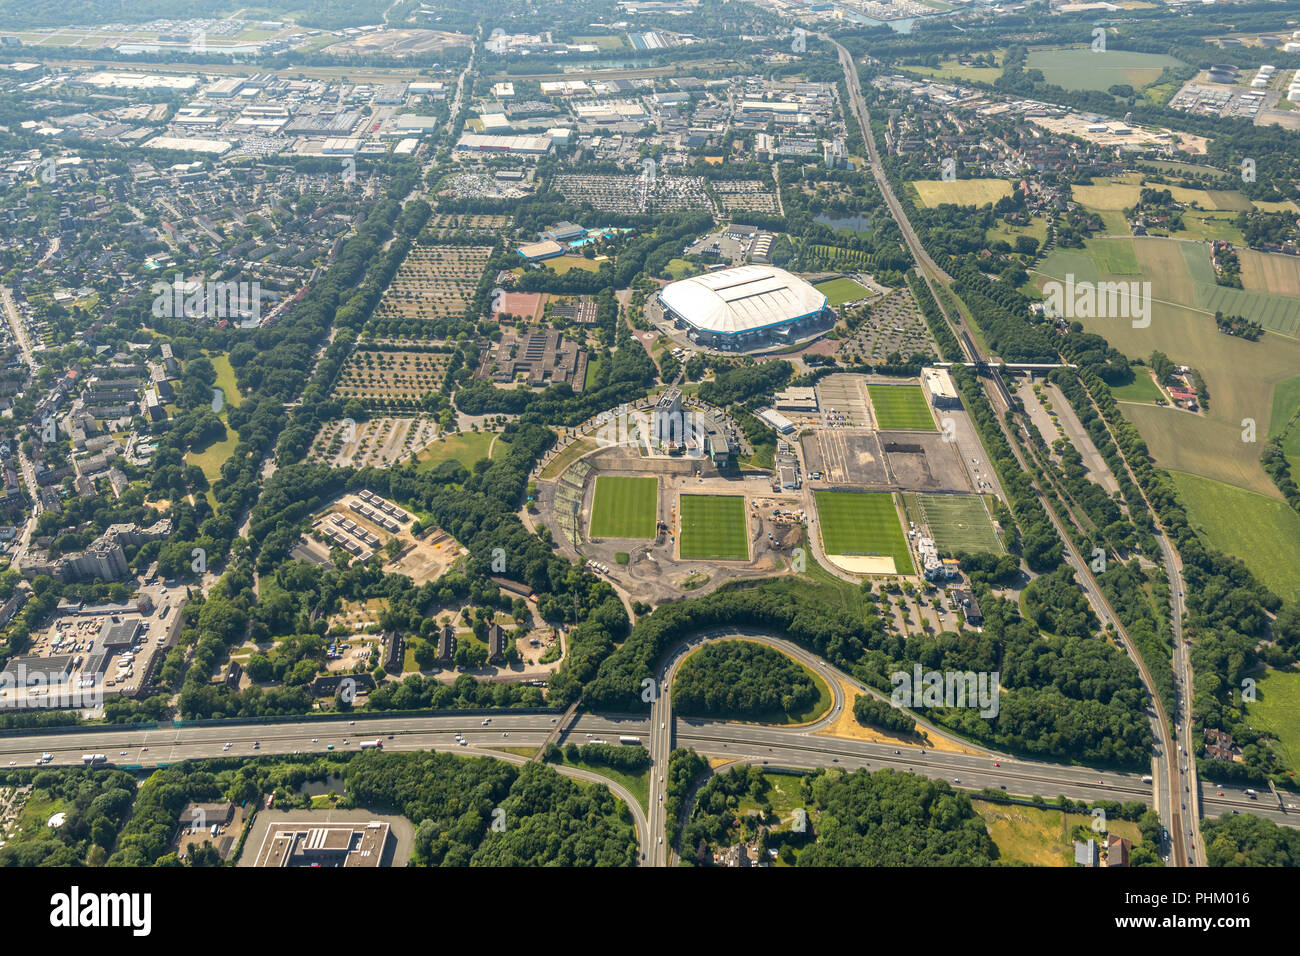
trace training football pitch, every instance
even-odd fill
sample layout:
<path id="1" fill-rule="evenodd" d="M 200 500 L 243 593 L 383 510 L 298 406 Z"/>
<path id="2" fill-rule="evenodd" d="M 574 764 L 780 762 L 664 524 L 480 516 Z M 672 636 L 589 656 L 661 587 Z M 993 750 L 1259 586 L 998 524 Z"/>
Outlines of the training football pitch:
<path id="1" fill-rule="evenodd" d="M 941 554 L 949 556 L 961 553 L 977 553 L 982 552 L 1001 554 L 1003 550 L 984 504 L 977 495 L 923 495 L 917 495 L 921 513 Z"/>
<path id="2" fill-rule="evenodd" d="M 682 495 L 680 499 L 681 509 L 681 529 L 680 556 L 684 559 L 721 560 L 749 560 L 748 533 L 743 496 L 717 495 Z"/>
<path id="3" fill-rule="evenodd" d="M 648 539 L 654 537 L 657 514 L 658 478 L 652 477 L 602 476 L 597 477 L 590 529 L 592 538 L 633 538 Z"/>
<path id="4" fill-rule="evenodd" d="M 828 555 L 879 555 L 892 557 L 898 574 L 913 574 L 914 567 L 892 494 L 887 492 L 844 492 L 816 491 L 815 497 L 822 535 L 823 547 Z"/>
<path id="5" fill-rule="evenodd" d="M 888 385 L 868 384 L 868 390 L 879 430 L 923 430 L 934 431 L 936 428 L 921 387 L 913 385 Z"/>

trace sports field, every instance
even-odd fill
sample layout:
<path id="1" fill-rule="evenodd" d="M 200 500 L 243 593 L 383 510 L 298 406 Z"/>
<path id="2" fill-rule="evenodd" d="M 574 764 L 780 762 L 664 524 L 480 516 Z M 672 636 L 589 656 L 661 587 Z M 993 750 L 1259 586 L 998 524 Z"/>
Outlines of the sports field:
<path id="1" fill-rule="evenodd" d="M 912 182 L 922 203 L 931 209 L 943 204 L 953 204 L 963 206 L 981 206 L 994 203 L 1003 198 L 1012 195 L 1013 189 L 1008 181 L 997 179 L 956 179 L 951 181 L 939 180 L 917 180 Z"/>
<path id="2" fill-rule="evenodd" d="M 684 559 L 723 560 L 748 560 L 749 556 L 747 523 L 743 496 L 725 495 L 684 495 L 680 496 L 681 516 L 681 529 L 680 556 Z"/>
<path id="3" fill-rule="evenodd" d="M 941 554 L 947 555 L 981 552 L 999 554 L 1003 551 L 985 505 L 977 495 L 922 495 L 917 495 L 921 513 Z"/>
<path id="4" fill-rule="evenodd" d="M 844 492 L 816 491 L 815 495 L 824 549 L 828 555 L 876 555 L 893 557 L 896 574 L 914 574 L 912 558 L 902 528 L 893 495 L 887 492 Z"/>
<path id="5" fill-rule="evenodd" d="M 827 303 L 831 308 L 836 308 L 845 303 L 859 300 L 868 297 L 871 292 L 852 279 L 846 277 L 842 277 L 815 284 L 814 288 L 827 297 Z"/>
<path id="6" fill-rule="evenodd" d="M 882 430 L 937 430 L 921 387 L 912 385 L 888 385 L 868 384 L 868 391 L 878 428 Z"/>
<path id="7" fill-rule="evenodd" d="M 602 475 L 597 477 L 589 532 L 593 538 L 631 538 L 648 539 L 654 537 L 657 512 L 658 479 L 654 477 L 639 477 Z"/>
<path id="8" fill-rule="evenodd" d="M 1287 600 L 1300 599 L 1300 516 L 1284 501 L 1245 491 L 1223 483 L 1180 472 L 1171 472 L 1181 500 L 1187 509 L 1190 525 L 1205 536 L 1211 547 L 1240 558 L 1261 581 L 1279 596 Z"/>

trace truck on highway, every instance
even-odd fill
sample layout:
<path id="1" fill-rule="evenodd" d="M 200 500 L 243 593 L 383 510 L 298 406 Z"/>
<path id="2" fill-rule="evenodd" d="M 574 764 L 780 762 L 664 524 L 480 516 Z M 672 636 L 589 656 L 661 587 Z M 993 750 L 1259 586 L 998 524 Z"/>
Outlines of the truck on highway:
<path id="1" fill-rule="evenodd" d="M 643 741 L 639 738 L 634 736 L 620 736 L 619 740 L 620 744 L 634 746 L 641 746 Z"/>
<path id="2" fill-rule="evenodd" d="M 1141 778 L 1141 782 L 1145 784 L 1150 784 L 1154 781 L 1151 775 L 1145 775 Z"/>
<path id="3" fill-rule="evenodd" d="M 376 738 L 374 741 L 360 741 L 360 748 L 364 750 L 369 749 L 378 749 L 382 750 L 383 746 L 381 739 Z"/>
<path id="4" fill-rule="evenodd" d="M 101 765 L 107 762 L 106 754 L 84 754 L 82 757 L 83 764 L 86 766 L 92 766 Z"/>

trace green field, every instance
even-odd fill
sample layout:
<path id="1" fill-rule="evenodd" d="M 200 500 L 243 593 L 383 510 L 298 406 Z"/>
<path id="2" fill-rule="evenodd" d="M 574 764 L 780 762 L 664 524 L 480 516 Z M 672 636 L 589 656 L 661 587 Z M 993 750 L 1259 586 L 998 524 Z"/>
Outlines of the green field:
<path id="1" fill-rule="evenodd" d="M 1149 369 L 1145 366 L 1135 365 L 1131 367 L 1134 378 L 1132 382 L 1121 386 L 1111 386 L 1111 391 L 1116 400 L 1121 401 L 1154 404 L 1164 397 L 1152 376 Z"/>
<path id="2" fill-rule="evenodd" d="M 1171 472 L 1180 498 L 1186 508 L 1190 524 L 1205 537 L 1209 546 L 1241 559 L 1260 581 L 1281 597 L 1288 600 L 1300 599 L 1300 516 L 1284 502 L 1194 475 Z"/>
<path id="3" fill-rule="evenodd" d="M 217 353 L 209 356 L 211 362 L 217 374 L 215 387 L 222 389 L 224 405 L 237 408 L 243 401 L 236 382 L 236 376 L 228 357 L 225 353 Z"/>
<path id="4" fill-rule="evenodd" d="M 891 556 L 894 560 L 896 572 L 900 574 L 914 574 L 914 567 L 892 494 L 887 492 L 846 492 L 816 491 L 815 497 L 822 534 L 823 546 L 827 554 L 842 555 Z"/>
<path id="5" fill-rule="evenodd" d="M 919 430 L 934 431 L 936 428 L 923 392 L 920 386 L 908 385 L 886 385 L 868 384 L 868 391 L 878 427 L 882 430 Z"/>
<path id="6" fill-rule="evenodd" d="M 722 495 L 684 495 L 680 496 L 681 518 L 681 530 L 680 554 L 683 559 L 719 560 L 749 560 L 748 534 L 744 498 L 740 496 Z"/>
<path id="7" fill-rule="evenodd" d="M 1300 671 L 1285 672 L 1269 669 L 1263 678 L 1257 681 L 1257 700 L 1246 705 L 1246 721 L 1255 729 L 1269 734 L 1277 739 L 1275 746 L 1288 766 L 1295 767 L 1300 759 Z"/>
<path id="8" fill-rule="evenodd" d="M 1125 404 L 1123 414 L 1137 426 L 1158 466 L 1229 483 L 1276 499 L 1276 488 L 1259 463 L 1260 443 L 1274 431 L 1275 387 L 1296 377 L 1300 364 L 1300 340 L 1283 335 L 1268 335 L 1254 343 L 1218 332 L 1203 297 L 1233 293 L 1239 297 L 1252 295 L 1214 285 L 1208 252 L 1203 244 L 1153 238 L 1133 239 L 1141 277 L 1152 282 L 1151 325 L 1134 329 L 1131 322 L 1101 318 L 1082 318 L 1085 330 L 1105 336 L 1109 344 L 1132 359 L 1146 359 L 1155 350 L 1163 351 L 1178 363 L 1197 368 L 1204 378 L 1211 398 L 1207 412 L 1197 415 L 1147 404 Z M 1093 259 L 1081 251 L 1056 249 L 1039 264 L 1035 282 L 1041 285 L 1047 275 L 1060 279 L 1072 272 L 1077 281 L 1112 280 L 1112 276 L 1100 273 Z M 1244 419 L 1256 422 L 1258 443 L 1242 442 Z M 1121 386 L 1116 396 L 1132 401 L 1148 397 Z M 1276 295 L 1267 297 L 1285 302 L 1300 311 L 1300 300 Z M 1263 320 L 1264 315 L 1230 307 L 1224 310 Z M 1131 276 L 1114 276 L 1116 281 L 1131 281 Z"/>
<path id="9" fill-rule="evenodd" d="M 827 303 L 831 308 L 836 308 L 845 303 L 862 299 L 870 295 L 869 291 L 851 278 L 842 277 L 814 284 L 814 288 L 827 297 Z"/>
<path id="10" fill-rule="evenodd" d="M 657 515 L 658 480 L 654 477 L 602 476 L 597 477 L 590 528 L 592 538 L 630 538 L 649 539 L 654 537 Z"/>
<path id="11" fill-rule="evenodd" d="M 456 434 L 435 441 L 417 456 L 419 470 L 429 470 L 447 461 L 456 460 L 468 470 L 478 461 L 488 457 L 490 447 L 494 456 L 504 454 L 508 447 L 507 442 L 499 441 L 493 447 L 493 440 L 499 433 L 481 431 Z"/>
<path id="12" fill-rule="evenodd" d="M 1003 550 L 983 501 L 976 495 L 933 495 L 921 494 L 916 496 L 926 523 L 941 554 L 947 555 L 982 552 L 1000 554 Z"/>
<path id="13" fill-rule="evenodd" d="M 1273 438 L 1280 434 L 1286 427 L 1290 420 L 1300 408 L 1300 375 L 1280 382 L 1275 386 L 1268 437 Z"/>
<path id="14" fill-rule="evenodd" d="M 932 208 L 945 204 L 979 207 L 996 203 L 1000 199 L 1011 196 L 1013 192 L 1011 182 L 999 179 L 976 178 L 970 179 L 938 180 L 916 180 L 911 183 L 923 205 Z"/>
<path id="15" fill-rule="evenodd" d="M 1168 55 L 1119 50 L 1093 51 L 1090 47 L 1070 48 L 1036 49 L 1029 52 L 1025 65 L 1025 70 L 1040 70 L 1048 83 L 1072 90 L 1107 91 L 1112 85 L 1128 85 L 1138 89 L 1159 79 L 1165 67 L 1175 67 L 1184 65 L 1180 60 Z"/>

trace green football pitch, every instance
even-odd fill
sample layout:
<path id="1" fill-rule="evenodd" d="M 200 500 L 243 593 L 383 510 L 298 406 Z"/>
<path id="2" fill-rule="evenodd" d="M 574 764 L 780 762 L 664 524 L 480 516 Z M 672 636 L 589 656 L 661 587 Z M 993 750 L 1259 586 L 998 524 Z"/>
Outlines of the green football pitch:
<path id="1" fill-rule="evenodd" d="M 912 385 L 888 385 L 868 384 L 868 391 L 878 425 L 881 430 L 937 430 L 921 387 Z"/>
<path id="2" fill-rule="evenodd" d="M 747 526 L 743 496 L 705 495 L 681 495 L 681 540 L 680 555 L 684 559 L 748 560 L 749 554 Z"/>
<path id="3" fill-rule="evenodd" d="M 917 496 L 922 514 L 940 553 L 946 555 L 984 552 L 1000 555 L 1003 550 L 984 504 L 977 495 L 921 495 Z"/>
<path id="4" fill-rule="evenodd" d="M 593 538 L 633 538 L 648 539 L 654 537 L 657 517 L 657 501 L 658 479 L 651 477 L 597 476 L 590 529 Z"/>
<path id="5" fill-rule="evenodd" d="M 815 496 L 824 548 L 828 555 L 892 556 L 898 574 L 913 574 L 914 567 L 892 494 L 887 492 L 842 492 L 816 491 Z"/>

